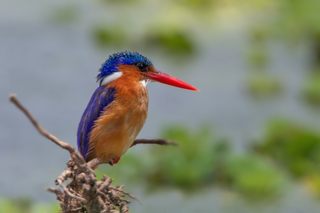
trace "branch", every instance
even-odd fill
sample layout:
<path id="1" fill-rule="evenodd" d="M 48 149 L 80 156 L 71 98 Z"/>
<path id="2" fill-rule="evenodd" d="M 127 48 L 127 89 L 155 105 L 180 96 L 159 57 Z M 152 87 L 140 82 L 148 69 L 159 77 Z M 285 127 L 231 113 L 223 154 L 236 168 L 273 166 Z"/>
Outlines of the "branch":
<path id="1" fill-rule="evenodd" d="M 97 180 L 94 170 L 92 170 L 80 153 L 69 144 L 59 139 L 41 126 L 30 112 L 20 102 L 15 95 L 10 95 L 10 101 L 21 111 L 22 111 L 39 133 L 43 136 L 63 149 L 68 151 L 70 154 L 70 159 L 67 164 L 67 168 L 55 179 L 56 187 L 54 188 L 49 188 L 48 191 L 54 193 L 58 201 L 59 201 L 62 212 L 66 213 L 73 212 L 80 212 L 97 213 L 99 212 L 128 213 L 128 203 L 130 202 L 125 199 L 128 197 L 132 197 L 132 196 L 116 187 L 111 186 L 112 180 L 108 177 L 104 176 L 102 180 Z"/>
<path id="2" fill-rule="evenodd" d="M 14 95 L 10 95 L 9 99 L 16 107 L 22 111 L 32 124 L 40 134 L 48 139 L 57 145 L 66 150 L 70 152 L 70 153 L 74 153 L 74 148 L 70 145 L 59 139 L 42 127 L 34 117 L 21 103 L 17 98 L 16 95 L 12 94 Z"/>
<path id="3" fill-rule="evenodd" d="M 132 145 L 130 146 L 132 147 L 139 144 L 149 144 L 164 145 L 171 145 L 175 146 L 178 145 L 174 142 L 172 142 L 162 139 L 136 139 Z"/>

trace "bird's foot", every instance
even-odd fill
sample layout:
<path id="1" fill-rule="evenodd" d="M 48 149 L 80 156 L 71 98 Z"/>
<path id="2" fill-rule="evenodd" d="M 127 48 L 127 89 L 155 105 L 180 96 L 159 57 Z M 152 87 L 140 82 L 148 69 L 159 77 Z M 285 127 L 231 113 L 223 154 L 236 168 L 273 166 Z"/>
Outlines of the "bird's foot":
<path id="1" fill-rule="evenodd" d="M 113 157 L 108 163 L 112 166 L 117 163 L 119 162 L 120 158 L 121 157 Z"/>

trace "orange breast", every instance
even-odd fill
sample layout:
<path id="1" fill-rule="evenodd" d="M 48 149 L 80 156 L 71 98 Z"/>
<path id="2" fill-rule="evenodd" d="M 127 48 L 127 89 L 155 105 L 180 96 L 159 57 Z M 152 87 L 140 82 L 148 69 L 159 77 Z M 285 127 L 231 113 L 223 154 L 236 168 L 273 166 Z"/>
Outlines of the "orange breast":
<path id="1" fill-rule="evenodd" d="M 100 161 L 107 162 L 115 158 L 120 158 L 123 153 L 125 153 L 132 144 L 143 126 L 144 123 L 147 116 L 148 104 L 148 96 L 146 88 L 138 82 L 129 86 L 120 83 L 124 83 L 126 82 L 117 81 L 114 86 L 116 89 L 115 99 L 107 108 L 96 122 L 90 136 L 88 159 L 99 158 Z"/>

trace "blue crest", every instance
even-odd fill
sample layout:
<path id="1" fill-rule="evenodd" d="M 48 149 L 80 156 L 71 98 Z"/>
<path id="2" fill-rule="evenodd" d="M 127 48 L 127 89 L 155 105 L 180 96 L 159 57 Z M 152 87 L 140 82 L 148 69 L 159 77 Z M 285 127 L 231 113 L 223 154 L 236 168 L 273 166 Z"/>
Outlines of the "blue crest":
<path id="1" fill-rule="evenodd" d="M 126 51 L 113 54 L 103 63 L 101 67 L 97 76 L 97 81 L 100 81 L 105 77 L 113 73 L 114 72 L 118 71 L 118 66 L 121 65 L 131 65 L 135 64 L 140 63 L 146 64 L 148 66 L 152 65 L 151 61 L 144 56 L 137 52 L 133 52 Z"/>

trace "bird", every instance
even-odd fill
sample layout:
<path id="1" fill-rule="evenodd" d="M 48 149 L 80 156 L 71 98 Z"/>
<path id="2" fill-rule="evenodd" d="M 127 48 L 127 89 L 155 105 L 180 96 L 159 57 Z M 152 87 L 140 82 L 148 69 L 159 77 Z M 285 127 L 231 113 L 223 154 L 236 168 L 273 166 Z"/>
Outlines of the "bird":
<path id="1" fill-rule="evenodd" d="M 78 150 L 85 160 L 87 162 L 93 161 L 97 164 L 107 163 L 111 165 L 117 164 L 121 157 L 133 143 L 144 124 L 147 116 L 148 108 L 148 97 L 147 84 L 150 82 L 158 82 L 188 90 L 197 91 L 198 89 L 190 84 L 157 70 L 148 58 L 137 52 L 124 51 L 110 55 L 102 65 L 98 72 L 97 79 L 99 85 L 92 94 L 91 98 L 84 111 L 78 126 L 77 137 L 77 142 Z"/>

